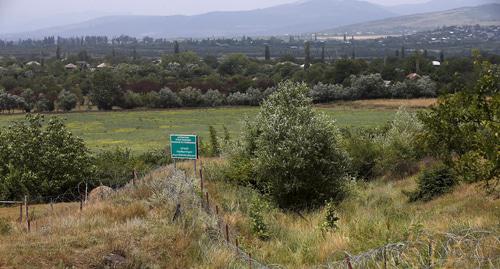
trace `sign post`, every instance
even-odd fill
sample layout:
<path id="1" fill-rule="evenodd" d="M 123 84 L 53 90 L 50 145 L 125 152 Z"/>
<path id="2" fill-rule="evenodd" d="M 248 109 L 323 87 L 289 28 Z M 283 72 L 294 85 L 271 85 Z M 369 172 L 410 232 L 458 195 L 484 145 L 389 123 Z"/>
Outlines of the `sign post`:
<path id="1" fill-rule="evenodd" d="M 173 160 L 179 159 L 190 160 L 194 160 L 194 174 L 196 178 L 196 161 L 198 158 L 198 135 L 190 135 L 170 134 L 170 141 L 171 155 Z"/>

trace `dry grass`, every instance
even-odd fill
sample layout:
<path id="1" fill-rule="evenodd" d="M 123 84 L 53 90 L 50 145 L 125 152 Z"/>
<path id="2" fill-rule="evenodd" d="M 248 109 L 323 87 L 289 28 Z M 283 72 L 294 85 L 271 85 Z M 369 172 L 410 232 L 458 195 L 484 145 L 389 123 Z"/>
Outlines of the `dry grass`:
<path id="1" fill-rule="evenodd" d="M 36 205 L 31 208 L 38 216 L 32 220 L 32 231 L 28 233 L 24 225 L 17 224 L 18 208 L 0 208 L 0 217 L 8 218 L 11 229 L 5 234 L 0 234 L 0 268 L 109 268 L 113 265 L 109 258 L 112 255 L 123 257 L 123 261 L 115 268 L 225 268 L 229 264 L 238 264 L 236 258 L 229 250 L 210 239 L 205 232 L 206 226 L 203 213 L 200 209 L 183 207 L 181 218 L 174 222 L 172 220 L 175 206 L 158 186 L 164 186 L 166 181 L 181 180 L 168 169 L 163 169 L 142 180 L 138 186 L 125 188 L 106 200 L 88 204 L 80 213 L 78 204 L 56 204 L 53 212 L 48 205 Z"/>
<path id="2" fill-rule="evenodd" d="M 344 101 L 336 102 L 328 104 L 318 105 L 318 107 L 330 108 L 333 107 L 347 107 L 353 109 L 397 109 L 402 106 L 404 106 L 408 108 L 412 108 L 416 109 L 421 108 L 427 108 L 433 105 L 437 102 L 437 98 L 423 98 L 419 99 L 378 99 L 364 100 L 348 101 Z"/>
<path id="3" fill-rule="evenodd" d="M 266 241 L 260 240 L 252 233 L 248 209 L 248 204 L 254 192 L 248 189 L 212 179 L 207 185 L 213 198 L 224 208 L 224 217 L 240 233 L 243 244 L 261 260 L 269 264 L 279 264 L 287 268 L 308 268 L 336 260 L 342 260 L 345 252 L 356 254 L 394 242 L 416 240 L 425 234 L 435 234 L 458 231 L 469 228 L 493 231 L 498 238 L 500 211 L 500 200 L 491 198 L 478 185 L 461 185 L 453 192 L 427 203 L 409 203 L 403 192 L 412 190 L 416 187 L 415 178 L 412 177 L 397 181 L 377 181 L 369 183 L 358 183 L 352 188 L 353 192 L 352 197 L 339 205 L 337 212 L 340 219 L 337 230 L 323 234 L 319 228 L 324 215 L 322 210 L 297 214 L 280 210 L 272 207 L 263 214 L 272 239 Z M 500 258 L 500 246 L 490 245 L 485 248 L 496 251 L 495 255 Z"/>
<path id="4" fill-rule="evenodd" d="M 196 187 L 200 183 L 192 177 L 185 181 L 184 177 L 176 179 L 171 169 L 163 169 L 145 177 L 138 186 L 121 190 L 106 200 L 87 205 L 81 213 L 75 203 L 57 204 L 53 213 L 47 205 L 34 206 L 33 231 L 26 234 L 24 226 L 17 224 L 18 208 L 0 208 L 0 217 L 8 218 L 12 228 L 9 233 L 0 235 L 0 268 L 109 268 L 108 255 L 115 254 L 125 258 L 118 268 L 240 268 L 245 267 L 233 252 L 207 235 L 206 230 L 211 222 L 211 217 L 207 215 L 183 194 L 183 215 L 178 221 L 172 222 L 175 204 L 180 198 L 159 190 L 168 185 L 177 185 L 184 182 L 192 182 Z M 318 228 L 325 213 L 321 210 L 297 213 L 286 212 L 271 206 L 262 212 L 271 236 L 270 240 L 260 240 L 253 234 L 248 212 L 250 201 L 259 195 L 250 189 L 211 178 L 205 185 L 211 196 L 211 203 L 219 205 L 225 221 L 230 224 L 231 232 L 238 236 L 241 247 L 265 264 L 278 264 L 285 268 L 309 268 L 343 259 L 345 252 L 356 254 L 393 242 L 418 239 L 424 231 L 431 234 L 456 231 L 467 228 L 495 231 L 494 237 L 498 237 L 500 213 L 500 201 L 487 196 L 477 185 L 461 185 L 453 192 L 427 203 L 409 203 L 402 191 L 415 189 L 415 177 L 397 181 L 380 181 L 353 184 L 351 198 L 338 205 L 337 212 L 340 219 L 337 230 L 324 233 Z M 500 248 L 492 236 L 484 248 L 489 255 L 500 257 Z M 203 159 L 207 177 L 212 176 L 208 171 L 213 163 L 224 164 L 224 159 Z M 193 162 L 182 162 L 177 165 L 188 172 L 193 170 Z M 449 266 L 454 268 L 453 257 L 450 257 Z"/>

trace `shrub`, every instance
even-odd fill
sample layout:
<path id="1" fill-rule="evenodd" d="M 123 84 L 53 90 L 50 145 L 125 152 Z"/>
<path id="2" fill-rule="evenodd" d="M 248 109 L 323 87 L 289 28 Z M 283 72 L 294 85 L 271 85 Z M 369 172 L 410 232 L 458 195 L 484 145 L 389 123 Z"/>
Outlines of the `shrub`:
<path id="1" fill-rule="evenodd" d="M 262 240 L 268 240 L 270 237 L 269 230 L 264 220 L 263 213 L 266 208 L 266 204 L 262 200 L 258 198 L 254 198 L 251 203 L 249 209 L 249 215 L 251 222 L 251 227 L 252 231 L 256 236 Z"/>
<path id="2" fill-rule="evenodd" d="M 218 137 L 217 138 L 217 133 L 214 127 L 213 126 L 209 126 L 210 144 L 210 155 L 213 156 L 219 156 L 221 152 L 221 150 Z"/>
<path id="3" fill-rule="evenodd" d="M 209 89 L 204 95 L 204 105 L 212 107 L 220 106 L 224 104 L 225 103 L 225 99 L 223 95 L 217 90 L 215 90 Z"/>
<path id="4" fill-rule="evenodd" d="M 77 96 L 73 93 L 70 92 L 66 90 L 62 90 L 59 94 L 58 96 L 57 103 L 58 107 L 64 111 L 70 111 L 77 106 Z"/>
<path id="5" fill-rule="evenodd" d="M 74 136 L 66 128 L 61 120 L 57 118 L 53 118 L 44 123 L 43 116 L 37 115 L 27 115 L 25 120 L 17 121 L 12 125 L 0 131 L 0 199 L 18 199 L 27 194 L 34 198 L 45 196 L 53 196 L 74 191 L 79 183 L 92 177 L 94 168 L 90 154 L 82 139 Z"/>
<path id="6" fill-rule="evenodd" d="M 352 94 L 351 99 L 366 98 L 379 98 L 386 97 L 388 92 L 383 79 L 381 75 L 377 73 L 377 74 L 362 75 L 356 76 L 353 75 L 350 77 L 351 93 Z"/>
<path id="7" fill-rule="evenodd" d="M 415 172 L 417 169 L 417 161 L 420 156 L 421 151 L 418 146 L 418 136 L 423 132 L 423 126 L 414 113 L 410 113 L 403 107 L 401 107 L 396 114 L 390 125 L 389 129 L 386 134 L 381 135 L 376 138 L 381 147 L 381 157 L 377 164 L 378 173 L 383 174 L 388 173 L 394 176 L 403 177 Z"/>
<path id="8" fill-rule="evenodd" d="M 121 105 L 122 108 L 130 109 L 144 106 L 143 99 L 141 95 L 142 94 L 131 92 L 133 91 L 128 91 L 124 94 L 123 99 Z"/>
<path id="9" fill-rule="evenodd" d="M 365 179 L 373 179 L 377 174 L 376 167 L 377 161 L 381 159 L 381 148 L 375 138 L 378 135 L 376 131 L 362 129 L 360 130 L 354 130 L 348 133 L 345 138 L 345 146 L 351 160 L 350 163 L 350 174 L 355 177 Z"/>
<path id="10" fill-rule="evenodd" d="M 164 88 L 159 91 L 159 103 L 158 107 L 165 108 L 179 107 L 180 106 L 182 101 L 181 100 L 178 96 L 178 95 L 174 93 L 171 89 L 167 88 Z"/>
<path id="11" fill-rule="evenodd" d="M 249 88 L 246 93 L 248 100 L 248 104 L 252 106 L 258 106 L 262 102 L 264 98 L 263 94 L 259 89 L 253 88 Z"/>
<path id="12" fill-rule="evenodd" d="M 0 217 L 0 235 L 7 235 L 11 232 L 12 228 L 7 218 Z"/>
<path id="13" fill-rule="evenodd" d="M 319 205 L 326 200 L 340 201 L 345 195 L 344 186 L 348 160 L 347 154 L 339 145 L 340 138 L 338 130 L 332 122 L 323 114 L 316 114 L 312 108 L 311 101 L 307 96 L 309 89 L 305 84 L 297 84 L 290 82 L 284 82 L 278 85 L 278 90 L 263 102 L 255 122 L 247 122 L 239 153 L 232 159 L 243 165 L 239 169 L 254 176 L 256 186 L 259 190 L 268 194 L 274 199 L 279 206 L 289 208 L 302 208 Z M 248 174 L 243 178 L 248 179 Z"/>
<path id="14" fill-rule="evenodd" d="M 332 231 L 337 229 L 338 228 L 337 223 L 339 220 L 335 209 L 335 205 L 333 202 L 330 202 L 326 203 L 324 211 L 325 211 L 323 220 L 320 224 L 320 229 L 324 232 Z"/>
<path id="15" fill-rule="evenodd" d="M 231 93 L 227 98 L 228 104 L 233 105 L 237 105 L 235 106 L 242 105 L 249 105 L 250 101 L 248 96 L 246 93 L 236 92 L 235 93 Z"/>
<path id="16" fill-rule="evenodd" d="M 408 194 L 411 201 L 429 201 L 434 198 L 442 195 L 446 193 L 450 192 L 457 182 L 453 174 L 453 170 L 449 167 L 441 163 L 439 163 L 429 168 L 424 170 L 420 175 L 418 179 L 418 187 L 416 191 Z"/>
<path id="17" fill-rule="evenodd" d="M 320 82 L 320 83 L 316 84 L 311 91 L 311 98 L 312 96 L 314 102 L 319 103 L 330 102 L 335 100 L 348 99 L 349 99 L 348 96 L 345 96 L 345 91 L 343 86 L 339 84 L 332 85 L 330 84 L 324 84 Z"/>
<path id="18" fill-rule="evenodd" d="M 181 99 L 182 103 L 184 106 L 193 107 L 201 106 L 203 103 L 203 97 L 202 93 L 200 89 L 196 89 L 191 87 L 189 87 L 182 89 L 178 94 L 179 98 Z"/>

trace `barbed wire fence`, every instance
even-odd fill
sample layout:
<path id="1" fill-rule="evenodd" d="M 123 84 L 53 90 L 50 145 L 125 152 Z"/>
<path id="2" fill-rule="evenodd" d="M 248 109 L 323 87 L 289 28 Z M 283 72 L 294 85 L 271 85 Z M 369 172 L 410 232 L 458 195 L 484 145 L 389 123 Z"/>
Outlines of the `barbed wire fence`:
<path id="1" fill-rule="evenodd" d="M 433 268 L 500 268 L 500 238 L 497 232 L 491 231 L 469 229 L 465 229 L 454 233 L 424 233 L 421 239 L 394 243 L 390 243 L 381 247 L 372 249 L 362 253 L 355 255 L 345 252 L 345 259 L 329 263 L 318 268 Z"/>
<path id="2" fill-rule="evenodd" d="M 332 253 L 334 257 L 344 256 L 344 259 L 333 261 L 315 268 L 438 268 L 442 267 L 461 268 L 500 268 L 500 237 L 498 231 L 465 229 L 447 233 L 430 233 L 424 232 L 415 240 L 392 243 L 357 254 L 342 252 Z M 268 265 L 256 259 L 238 243 L 239 234 L 224 219 L 221 207 L 211 200 L 209 192 L 203 188 L 203 176 L 201 167 L 199 177 L 188 178 L 185 171 L 174 169 L 171 164 L 148 172 L 135 174 L 131 181 L 120 189 L 124 191 L 133 191 L 137 188 L 146 186 L 152 193 L 150 201 L 163 204 L 167 200 L 176 207 L 171 220 L 173 222 L 182 217 L 183 212 L 191 211 L 195 214 L 195 218 L 204 224 L 206 233 L 213 241 L 215 245 L 230 249 L 241 262 L 248 264 L 250 268 L 285 268 L 280 265 Z M 57 196 L 37 197 L 27 203 L 23 201 L 13 201 L 21 207 L 19 223 L 19 227 L 29 232 L 31 228 L 36 228 L 37 216 L 61 217 L 76 210 L 82 211 L 87 197 L 83 195 L 69 192 Z M 29 203 L 39 203 L 47 201 L 51 203 L 36 206 L 28 211 Z M 21 209 L 27 205 L 25 213 Z M 79 207 L 77 203 L 67 201 L 79 201 Z M 23 214 L 27 215 L 23 223 Z M 155 180 L 159 175 L 162 180 Z"/>

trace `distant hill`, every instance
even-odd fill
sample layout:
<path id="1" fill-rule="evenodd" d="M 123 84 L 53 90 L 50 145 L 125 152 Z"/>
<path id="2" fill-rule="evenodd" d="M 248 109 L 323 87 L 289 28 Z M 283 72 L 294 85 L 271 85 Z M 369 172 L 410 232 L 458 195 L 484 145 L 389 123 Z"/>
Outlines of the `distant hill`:
<path id="1" fill-rule="evenodd" d="M 39 38 L 45 36 L 76 36 L 95 35 L 118 36 L 122 34 L 139 37 L 145 36 L 171 38 L 186 37 L 201 37 L 222 36 L 296 34 L 315 31 L 333 26 L 338 26 L 392 17 L 397 15 L 382 6 L 363 1 L 353 0 L 308 0 L 261 9 L 246 11 L 214 12 L 198 15 L 188 16 L 108 16 L 80 23 L 58 27 L 47 28 L 29 32 L 9 34 L 0 36 L 7 39 L 28 38 Z"/>
<path id="2" fill-rule="evenodd" d="M 389 7 L 389 9 L 395 13 L 402 15 L 406 15 L 432 12 L 449 10 L 464 7 L 471 7 L 476 6 L 493 3 L 500 3 L 500 0 L 431 0 L 425 3 L 409 4 L 405 4 Z"/>
<path id="3" fill-rule="evenodd" d="M 481 25 L 485 26 L 492 25 L 500 25 L 500 4 L 489 4 L 475 7 L 467 7 L 438 12 L 426 13 L 396 17 L 373 21 L 346 26 L 338 27 L 323 31 L 321 33 L 333 34 L 350 33 L 377 34 L 397 34 L 429 30 L 444 26 L 459 25 Z"/>

